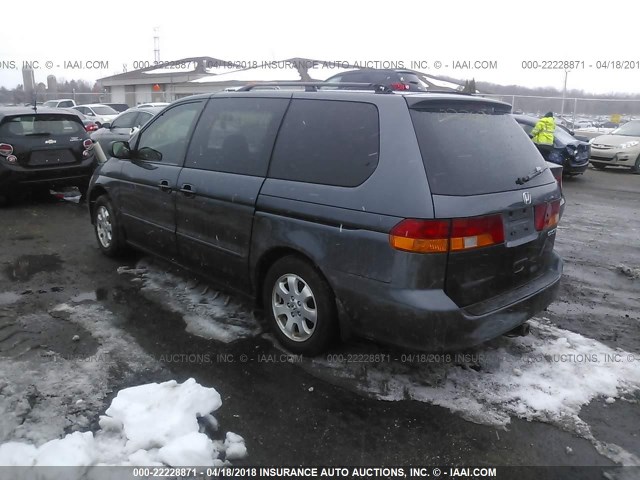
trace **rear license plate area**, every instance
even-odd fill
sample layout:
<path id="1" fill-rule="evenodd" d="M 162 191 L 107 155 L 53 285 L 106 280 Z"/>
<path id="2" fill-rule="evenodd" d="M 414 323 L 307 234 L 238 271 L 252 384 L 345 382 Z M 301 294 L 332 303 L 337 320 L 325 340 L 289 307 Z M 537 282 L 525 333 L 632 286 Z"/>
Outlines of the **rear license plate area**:
<path id="1" fill-rule="evenodd" d="M 53 166 L 72 163 L 76 162 L 76 159 L 71 151 L 66 149 L 54 149 L 50 150 L 43 150 L 33 151 L 30 156 L 28 164 L 30 166 Z"/>
<path id="2" fill-rule="evenodd" d="M 529 242 L 535 240 L 538 236 L 535 226 L 534 219 L 534 211 L 533 207 L 521 207 L 523 208 L 514 209 L 504 214 L 505 232 L 505 242 L 507 247 L 515 247 Z"/>

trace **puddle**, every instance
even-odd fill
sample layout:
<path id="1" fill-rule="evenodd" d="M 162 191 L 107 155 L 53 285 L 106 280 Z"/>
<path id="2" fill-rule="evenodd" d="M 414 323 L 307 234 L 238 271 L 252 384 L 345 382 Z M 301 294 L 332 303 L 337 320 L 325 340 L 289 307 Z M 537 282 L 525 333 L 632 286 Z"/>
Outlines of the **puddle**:
<path id="1" fill-rule="evenodd" d="M 14 280 L 23 281 L 30 279 L 35 274 L 41 272 L 49 272 L 59 270 L 62 262 L 57 254 L 43 255 L 26 255 L 18 257 L 15 262 L 6 268 L 6 272 L 10 279 Z"/>

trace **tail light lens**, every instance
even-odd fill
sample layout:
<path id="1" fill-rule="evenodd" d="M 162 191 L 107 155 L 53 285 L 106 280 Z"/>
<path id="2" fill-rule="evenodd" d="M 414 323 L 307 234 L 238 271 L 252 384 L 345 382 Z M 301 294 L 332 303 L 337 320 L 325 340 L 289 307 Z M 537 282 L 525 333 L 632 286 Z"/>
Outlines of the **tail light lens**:
<path id="1" fill-rule="evenodd" d="M 449 251 L 462 251 L 504 243 L 504 232 L 502 220 L 502 216 L 498 215 L 448 220 L 429 220 L 407 219 L 403 220 L 392 229 L 389 235 L 390 244 L 395 249 L 417 253 L 445 253 Z"/>
<path id="2" fill-rule="evenodd" d="M 410 86 L 407 84 L 406 84 L 399 82 L 395 82 L 390 85 L 390 86 L 392 90 L 402 91 L 409 90 Z"/>
<path id="3" fill-rule="evenodd" d="M 561 190 L 562 190 L 562 178 L 563 169 L 561 168 L 552 168 L 552 173 L 558 184 Z"/>
<path id="4" fill-rule="evenodd" d="M 538 232 L 549 228 L 555 227 L 559 223 L 561 200 L 556 200 L 556 201 L 545 203 L 535 206 L 535 227 Z"/>
<path id="5" fill-rule="evenodd" d="M 93 141 L 90 139 L 85 139 L 83 142 L 83 147 L 87 150 L 89 150 L 93 148 Z"/>
<path id="6" fill-rule="evenodd" d="M 90 124 L 85 126 L 85 130 L 88 132 L 90 132 L 98 130 L 98 126 L 94 123 Z"/>
<path id="7" fill-rule="evenodd" d="M 9 144 L 5 143 L 0 143 L 0 155 L 7 157 L 13 153 L 13 146 Z"/>

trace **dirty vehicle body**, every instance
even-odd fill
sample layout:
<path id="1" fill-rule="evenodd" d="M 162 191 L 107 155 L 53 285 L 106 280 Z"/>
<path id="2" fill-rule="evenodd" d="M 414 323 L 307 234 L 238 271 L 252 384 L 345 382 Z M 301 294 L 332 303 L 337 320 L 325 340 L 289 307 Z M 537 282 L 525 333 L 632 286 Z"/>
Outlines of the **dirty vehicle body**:
<path id="1" fill-rule="evenodd" d="M 38 108 L 37 112 L 30 108 L 0 107 L 0 197 L 6 199 L 23 190 L 41 186 L 48 187 L 78 186 L 83 193 L 97 164 L 93 151 L 93 144 L 80 118 L 75 114 L 59 109 Z"/>
<path id="2" fill-rule="evenodd" d="M 558 164 L 563 166 L 563 173 L 566 175 L 576 175 L 584 173 L 589 166 L 590 146 L 588 142 L 582 141 L 572 136 L 567 130 L 560 126 L 556 126 L 553 147 L 541 145 L 538 148 L 540 152 L 547 161 Z M 523 115 L 514 115 L 514 117 L 528 135 L 535 126 L 538 120 L 537 118 Z"/>
<path id="3" fill-rule="evenodd" d="M 640 121 L 630 121 L 618 128 L 608 134 L 595 137 L 591 142 L 591 155 L 590 160 L 593 166 L 598 169 L 603 169 L 609 166 L 620 166 L 630 168 L 633 173 L 640 173 Z"/>
<path id="4" fill-rule="evenodd" d="M 322 90 L 320 84 L 305 91 L 273 90 L 226 92 L 192 97 L 173 103 L 126 142 L 112 144 L 114 156 L 98 168 L 90 185 L 89 206 L 99 246 L 105 254 L 114 255 L 129 245 L 192 269 L 230 290 L 253 297 L 262 304 L 276 336 L 291 351 L 314 354 L 326 348 L 337 333 L 349 334 L 419 350 L 457 349 L 476 345 L 519 327 L 553 300 L 562 271 L 562 260 L 553 250 L 561 199 L 560 186 L 531 141 L 509 114 L 510 105 L 466 95 L 394 93 L 387 91 Z"/>

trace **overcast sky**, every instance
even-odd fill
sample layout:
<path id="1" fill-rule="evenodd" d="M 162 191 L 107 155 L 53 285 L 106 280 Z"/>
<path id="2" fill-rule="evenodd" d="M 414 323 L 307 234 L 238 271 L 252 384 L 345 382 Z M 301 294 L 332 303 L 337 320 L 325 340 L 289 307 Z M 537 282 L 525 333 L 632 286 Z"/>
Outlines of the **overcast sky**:
<path id="1" fill-rule="evenodd" d="M 32 0 L 28 2 L 3 2 L 2 17 L 11 19 L 0 31 L 0 86 L 11 88 L 22 82 L 20 70 L 23 61 L 39 61 L 40 69 L 35 72 L 36 82 L 45 82 L 49 73 L 61 78 L 94 80 L 123 71 L 124 63 L 132 71 L 134 62 L 154 62 L 154 27 L 159 27 L 161 61 L 194 56 L 208 56 L 233 61 L 268 61 L 296 56 L 331 61 L 404 61 L 407 68 L 412 60 L 426 61 L 429 66 L 425 73 L 532 87 L 551 86 L 562 90 L 565 70 L 523 69 L 522 61 L 571 60 L 585 63 L 568 73 L 568 88 L 598 93 L 621 92 L 640 93 L 640 54 L 636 31 L 626 19 L 638 15 L 640 8 L 635 2 L 622 1 L 609 8 L 605 2 L 563 0 L 555 3 L 457 0 L 446 2 L 374 2 L 321 0 L 312 3 L 245 0 L 241 2 L 211 2 L 187 0 L 63 2 Z M 79 62 L 88 60 L 109 61 L 109 70 L 65 69 L 63 61 Z M 452 70 L 453 62 L 497 60 L 496 70 L 467 69 Z M 632 61 L 628 70 L 597 69 L 598 61 Z M 433 68 L 436 61 L 443 62 L 440 69 Z M 46 61 L 51 61 L 54 68 L 46 69 Z M 15 62 L 17 69 L 8 68 L 11 61 Z"/>

